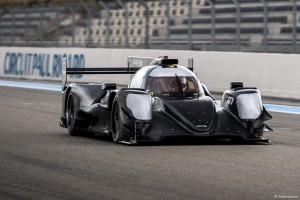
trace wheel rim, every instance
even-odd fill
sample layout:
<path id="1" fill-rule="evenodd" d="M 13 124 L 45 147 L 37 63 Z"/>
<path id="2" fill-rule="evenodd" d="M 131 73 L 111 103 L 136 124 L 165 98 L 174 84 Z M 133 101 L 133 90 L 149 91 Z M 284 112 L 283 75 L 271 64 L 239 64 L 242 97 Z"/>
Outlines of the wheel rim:
<path id="1" fill-rule="evenodd" d="M 68 103 L 67 116 L 67 124 L 69 129 L 73 127 L 74 123 L 74 112 L 73 99 L 72 101 L 71 97 Z"/>
<path id="2" fill-rule="evenodd" d="M 113 117 L 112 122 L 112 137 L 113 141 L 117 142 L 116 141 L 118 140 L 119 136 L 119 113 L 117 103 L 114 107 Z"/>

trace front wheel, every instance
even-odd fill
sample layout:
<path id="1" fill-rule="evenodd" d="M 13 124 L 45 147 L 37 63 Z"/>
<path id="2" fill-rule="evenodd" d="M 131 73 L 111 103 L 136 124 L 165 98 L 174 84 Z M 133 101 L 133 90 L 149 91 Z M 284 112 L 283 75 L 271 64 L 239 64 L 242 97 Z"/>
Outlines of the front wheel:
<path id="1" fill-rule="evenodd" d="M 120 110 L 119 105 L 117 100 L 115 100 L 113 104 L 113 107 L 111 117 L 111 125 L 112 131 L 111 135 L 112 139 L 115 143 L 118 143 L 124 140 L 125 138 L 124 127 L 123 129 L 122 123 L 120 117 Z"/>

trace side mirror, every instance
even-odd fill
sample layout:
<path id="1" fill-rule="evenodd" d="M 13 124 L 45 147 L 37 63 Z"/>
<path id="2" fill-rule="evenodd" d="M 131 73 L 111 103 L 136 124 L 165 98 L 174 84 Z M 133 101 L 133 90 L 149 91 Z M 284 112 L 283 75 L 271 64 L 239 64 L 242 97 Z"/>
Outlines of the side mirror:
<path id="1" fill-rule="evenodd" d="M 116 89 L 116 83 L 102 83 L 102 90 L 112 90 Z"/>

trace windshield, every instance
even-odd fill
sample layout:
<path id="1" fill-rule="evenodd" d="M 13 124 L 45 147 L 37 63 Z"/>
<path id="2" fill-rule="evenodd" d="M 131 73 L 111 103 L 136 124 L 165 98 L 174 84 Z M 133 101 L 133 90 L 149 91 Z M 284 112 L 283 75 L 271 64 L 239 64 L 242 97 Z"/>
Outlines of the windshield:
<path id="1" fill-rule="evenodd" d="M 185 77 L 181 76 L 175 77 L 153 77 L 149 76 L 148 78 L 147 87 L 147 91 L 152 92 L 155 94 L 168 93 L 179 93 L 177 92 L 184 93 L 198 93 L 198 86 L 196 81 L 194 77 Z"/>

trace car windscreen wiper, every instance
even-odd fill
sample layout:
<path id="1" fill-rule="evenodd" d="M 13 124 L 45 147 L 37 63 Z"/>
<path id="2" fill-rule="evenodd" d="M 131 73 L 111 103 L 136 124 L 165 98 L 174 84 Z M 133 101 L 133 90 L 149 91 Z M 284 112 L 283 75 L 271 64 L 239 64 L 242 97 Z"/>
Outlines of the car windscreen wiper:
<path id="1" fill-rule="evenodd" d="M 176 81 L 178 85 L 179 90 L 181 94 L 183 93 L 183 89 L 179 78 L 175 72 L 176 80 Z"/>

